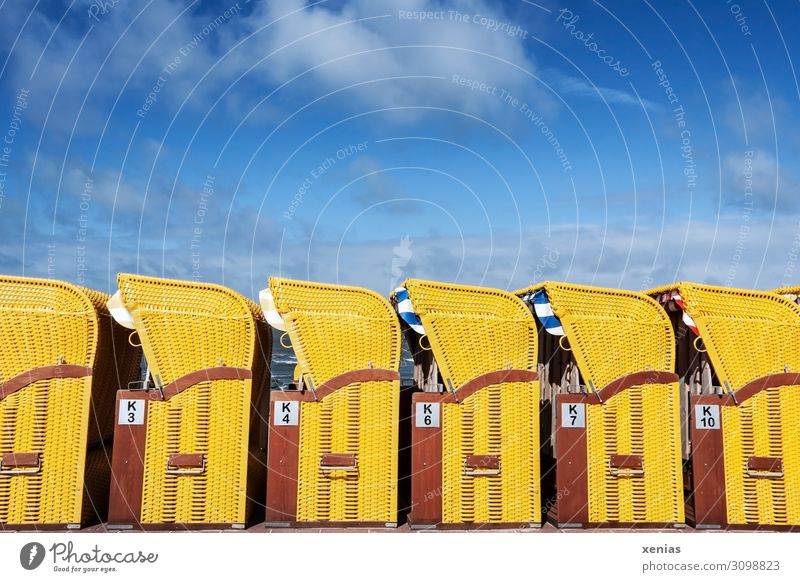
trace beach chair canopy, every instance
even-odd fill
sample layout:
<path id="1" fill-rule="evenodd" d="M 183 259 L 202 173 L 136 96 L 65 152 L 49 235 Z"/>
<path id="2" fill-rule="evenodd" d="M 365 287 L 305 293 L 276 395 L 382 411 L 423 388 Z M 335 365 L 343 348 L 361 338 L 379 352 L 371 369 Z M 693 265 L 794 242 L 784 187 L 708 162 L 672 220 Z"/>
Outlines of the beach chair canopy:
<path id="1" fill-rule="evenodd" d="M 257 321 L 263 321 L 263 315 L 256 304 L 225 287 L 213 284 L 165 279 L 120 273 L 118 277 L 119 295 L 129 318 L 112 304 L 112 313 L 119 322 L 134 327 L 144 350 L 152 376 L 164 384 L 168 384 L 192 372 L 221 366 L 252 369 L 257 353 Z"/>
<path id="2" fill-rule="evenodd" d="M 103 294 L 59 281 L 16 277 L 0 277 L 0 337 L 2 341 L 0 352 L 0 381 L 4 381 L 36 367 L 61 363 L 93 367 L 99 332 L 99 321 L 96 309 L 103 308 L 106 298 Z"/>
<path id="3" fill-rule="evenodd" d="M 115 394 L 119 387 L 134 379 L 140 354 L 125 341 L 125 330 L 112 324 L 105 306 L 106 294 L 55 280 L 0 276 L 0 524 L 60 524 L 74 528 L 103 510 L 108 492 L 108 468 L 106 447 L 113 432 Z"/>
<path id="4" fill-rule="evenodd" d="M 547 282 L 519 290 L 514 292 L 529 304 L 548 333 L 561 329 L 566 337 L 566 348 L 572 351 L 585 382 L 591 382 L 598 389 L 625 375 L 646 371 L 673 371 L 675 352 L 672 328 L 668 316 L 656 302 L 642 293 L 613 289 L 554 282 Z"/>
<path id="5" fill-rule="evenodd" d="M 450 389 L 457 389 L 478 376 L 504 370 L 536 371 L 536 327 L 530 312 L 520 300 L 505 290 L 410 279 L 392 296 L 398 308 L 404 300 L 406 290 L 414 312 L 427 335 L 419 341 L 424 345 L 429 343 L 446 386 Z M 407 316 L 402 319 L 409 322 Z"/>
<path id="6" fill-rule="evenodd" d="M 284 328 L 297 358 L 300 374 L 310 379 L 314 386 L 319 386 L 331 379 L 351 371 L 373 368 L 377 369 L 398 370 L 401 352 L 400 326 L 391 306 L 386 299 L 374 292 L 364 288 L 294 280 L 271 276 L 268 288 L 261 293 L 261 301 L 268 321 L 277 329 Z"/>
<path id="7" fill-rule="evenodd" d="M 780 295 L 787 299 L 796 303 L 800 303 L 800 286 L 785 286 L 772 290 L 772 292 Z"/>
<path id="8" fill-rule="evenodd" d="M 671 301 L 677 291 L 685 310 L 693 322 L 711 361 L 719 381 L 735 391 L 756 379 L 771 375 L 789 372 L 800 373 L 800 352 L 797 348 L 797 340 L 800 336 L 800 307 L 773 292 L 746 290 L 681 282 L 651 290 L 646 293 L 664 302 Z"/>

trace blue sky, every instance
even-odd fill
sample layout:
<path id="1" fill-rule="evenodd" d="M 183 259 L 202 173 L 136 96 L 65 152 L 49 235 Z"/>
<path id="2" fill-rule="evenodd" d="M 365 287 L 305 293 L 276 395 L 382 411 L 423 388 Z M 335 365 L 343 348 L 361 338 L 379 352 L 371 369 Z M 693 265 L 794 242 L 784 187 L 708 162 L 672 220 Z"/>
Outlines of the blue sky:
<path id="1" fill-rule="evenodd" d="M 759 289 L 800 282 L 800 119 L 800 89 L 798 83 L 800 6 L 794 2 L 608 2 L 375 0 L 210 2 L 79 0 L 73 2 L 0 0 L 0 134 L 0 272 L 55 277 L 110 291 L 119 270 L 226 283 L 254 298 L 270 274 L 365 285 L 384 293 L 408 276 L 512 288 L 550 278 L 640 289 L 682 278 Z"/>

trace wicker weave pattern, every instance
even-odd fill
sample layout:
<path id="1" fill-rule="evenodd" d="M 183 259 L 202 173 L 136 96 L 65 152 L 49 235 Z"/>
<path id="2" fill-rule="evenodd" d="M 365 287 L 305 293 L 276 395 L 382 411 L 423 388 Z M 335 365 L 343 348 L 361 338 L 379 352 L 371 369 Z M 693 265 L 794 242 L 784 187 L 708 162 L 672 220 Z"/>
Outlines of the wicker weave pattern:
<path id="1" fill-rule="evenodd" d="M 404 284 L 423 323 L 442 376 L 445 380 L 449 378 L 456 387 L 481 374 L 509 368 L 528 370 L 536 370 L 536 346 L 537 336 L 535 323 L 527 307 L 517 298 L 502 290 L 449 284 L 409 279 Z"/>
<path id="2" fill-rule="evenodd" d="M 728 381 L 734 391 L 753 379 L 771 374 L 784 373 L 786 365 L 791 370 L 800 370 L 800 350 L 796 350 L 796 339 L 800 331 L 800 307 L 774 293 L 744 290 L 687 283 L 680 283 L 646 292 L 653 295 L 674 289 L 679 289 L 687 310 L 695 321 L 720 382 Z"/>
<path id="3" fill-rule="evenodd" d="M 791 387 L 769 388 L 735 407 L 730 406 L 722 407 L 725 442 L 724 453 L 728 522 L 735 524 L 795 525 L 800 523 L 800 447 L 798 443 L 798 427 L 800 423 L 800 385 Z M 782 458 L 785 474 L 783 478 L 767 479 L 747 476 L 746 471 L 748 459 L 753 456 Z"/>
<path id="4" fill-rule="evenodd" d="M 800 423 L 799 386 L 768 388 L 747 399 L 730 406 L 722 406 L 723 450 L 718 453 L 724 457 L 727 517 L 730 524 L 793 525 L 800 523 L 800 432 L 796 429 Z M 797 349 L 796 340 L 800 331 L 800 307 L 775 293 L 744 290 L 685 283 L 678 283 L 647 292 L 654 296 L 677 288 L 683 298 L 687 311 L 695 321 L 720 384 L 727 385 L 735 392 L 754 379 L 768 375 L 800 370 L 800 353 Z M 782 478 L 751 477 L 747 475 L 748 458 L 753 457 L 781 457 L 785 474 Z M 792 288 L 775 290 L 790 293 Z"/>
<path id="5" fill-rule="evenodd" d="M 797 297 L 793 300 L 796 302 L 800 301 L 800 286 L 794 285 L 796 286 L 788 286 L 777 288 L 772 290 L 772 292 L 781 295 L 787 295 Z"/>
<path id="6" fill-rule="evenodd" d="M 253 398 L 252 380 L 219 380 L 202 382 L 165 401 L 149 401 L 141 520 L 143 524 L 174 523 L 245 523 L 247 507 L 247 473 L 251 403 Z M 227 288 L 216 285 L 158 279 L 122 274 L 118 279 L 124 302 L 131 313 L 152 373 L 167 384 L 191 372 L 222 365 L 252 370 L 257 364 L 256 340 L 258 320 L 263 318 L 255 305 Z M 204 454 L 206 470 L 200 475 L 167 475 L 167 463 L 171 454 Z"/>
<path id="7" fill-rule="evenodd" d="M 548 282 L 531 288 L 518 290 L 514 294 L 521 295 L 545 287 L 554 313 L 560 319 L 581 372 L 586 382 L 590 380 L 599 388 L 624 374 L 648 370 L 673 370 L 675 354 L 672 328 L 668 317 L 655 301 L 640 293 L 619 290 L 552 282 Z"/>
<path id="8" fill-rule="evenodd" d="M 87 452 L 85 466 L 85 488 L 83 498 L 82 510 L 84 516 L 105 516 L 108 508 L 108 494 L 111 477 L 111 447 L 101 445 Z"/>
<path id="9" fill-rule="evenodd" d="M 256 318 L 253 314 L 260 313 L 257 306 L 231 290 L 218 285 L 178 281 L 120 274 L 118 280 L 123 299 L 133 317 L 140 340 L 152 372 L 166 384 L 190 372 L 218 366 L 222 357 L 224 366 L 252 368 L 254 359 Z"/>
<path id="10" fill-rule="evenodd" d="M 301 372 L 310 376 L 315 386 L 345 372 L 370 367 L 398 370 L 401 349 L 400 328 L 391 306 L 383 297 L 366 289 L 339 285 L 331 285 L 272 277 L 269 281 L 276 307 L 283 317 Z"/>
<path id="11" fill-rule="evenodd" d="M 586 413 L 587 463 L 590 522 L 651 523 L 684 522 L 679 389 L 677 382 L 669 385 L 650 384 L 628 388 L 600 404 L 588 404 Z M 585 384 L 592 384 L 598 389 L 623 376 L 649 370 L 672 371 L 676 362 L 673 333 L 669 318 L 657 302 L 641 293 L 613 289 L 549 282 L 538 286 L 517 291 L 519 296 L 544 287 L 555 315 L 559 318 Z M 643 461 L 644 475 L 612 475 L 609 464 L 612 455 L 638 455 Z"/>
<path id="12" fill-rule="evenodd" d="M 442 519 L 444 523 L 538 522 L 540 517 L 538 382 L 505 384 L 487 387 L 455 404 L 444 404 L 443 411 Z M 537 337 L 535 323 L 525 304 L 509 293 L 499 290 L 409 279 L 404 283 L 423 325 L 443 378 L 455 388 L 482 374 L 507 369 L 536 370 Z M 498 476 L 468 476 L 464 474 L 465 457 L 472 454 L 499 456 L 501 468 Z"/>
<path id="13" fill-rule="evenodd" d="M 602 404 L 587 405 L 587 438 L 589 497 L 589 518 L 591 522 L 616 522 L 627 523 L 642 522 L 659 523 L 684 522 L 683 496 L 677 494 L 682 488 L 681 440 L 679 418 L 679 392 L 677 384 L 637 386 L 619 393 Z M 609 469 L 609 459 L 614 454 L 637 455 L 642 459 L 645 475 L 633 477 L 613 476 Z"/>
<path id="14" fill-rule="evenodd" d="M 247 416 L 249 412 L 249 383 L 244 381 L 221 381 L 198 384 L 166 402 L 151 403 L 149 410 L 142 511 L 142 523 L 213 523 L 244 522 L 246 495 L 247 447 L 239 444 L 247 442 Z M 205 474 L 188 478 L 171 476 L 164 473 L 169 455 L 180 453 L 205 453 L 207 468 Z"/>
<path id="15" fill-rule="evenodd" d="M 339 389 L 318 402 L 301 402 L 300 419 L 297 521 L 336 521 L 394 522 L 397 518 L 397 472 L 399 400 L 399 381 L 355 383 Z M 398 370 L 401 350 L 400 324 L 389 303 L 382 297 L 366 289 L 291 280 L 273 277 L 269 281 L 276 307 L 282 316 L 302 374 L 309 377 L 315 386 L 346 372 L 371 367 Z M 323 471 L 320 467 L 321 456 L 327 453 L 356 455 L 357 470 Z"/>
<path id="16" fill-rule="evenodd" d="M 5 381 L 34 367 L 56 364 L 61 356 L 65 363 L 93 366 L 98 334 L 97 315 L 87 292 L 69 284 L 46 280 L 0 277 L 0 308 L 2 312 L 3 324 L 1 329 L 3 348 L 0 352 L 0 372 Z"/>
<path id="17" fill-rule="evenodd" d="M 442 496 L 442 523 L 527 523 L 539 521 L 539 467 L 538 434 L 530 429 L 538 424 L 538 400 L 531 397 L 531 385 L 527 383 L 510 383 L 488 387 L 470 396 L 459 404 L 445 404 L 443 412 L 444 429 L 443 438 Z M 502 467 L 498 476 L 467 476 L 464 471 L 464 460 L 467 455 L 498 455 Z"/>
<path id="18" fill-rule="evenodd" d="M 27 476 L 0 475 L 0 524 L 81 523 L 83 474 L 86 451 L 86 430 L 90 389 L 88 379 L 59 379 L 50 382 L 42 381 L 16 393 L 0 402 L 0 454 L 11 452 L 40 452 L 43 470 L 38 474 Z M 71 432 L 69 427 L 74 427 L 73 438 L 64 438 Z M 51 397 L 51 393 L 57 393 L 57 397 Z"/>
<path id="19" fill-rule="evenodd" d="M 349 385 L 319 402 L 302 402 L 300 446 L 297 521 L 361 521 L 392 522 L 396 520 L 396 452 L 398 445 L 397 431 L 386 429 L 395 425 L 399 410 L 399 382 L 367 382 Z M 357 461 L 357 470 L 327 472 L 320 469 L 320 457 L 326 453 L 354 454 Z"/>
<path id="20" fill-rule="evenodd" d="M 133 379 L 128 375 L 135 367 L 135 349 L 114 344 L 118 332 L 108 318 L 104 294 L 53 280 L 9 277 L 0 278 L 0 381 L 4 381 L 34 368 L 62 363 L 93 367 L 93 376 L 84 378 L 53 378 L 38 381 L 0 401 L 0 455 L 11 452 L 39 453 L 43 469 L 38 474 L 21 476 L 0 475 L 0 524 L 80 524 L 90 517 L 88 501 L 84 499 L 84 483 L 88 490 L 106 496 L 108 490 L 96 485 L 108 481 L 108 466 L 85 471 L 87 449 L 110 435 L 112 422 L 106 419 L 113 406 L 115 392 L 120 383 Z M 94 498 L 93 502 L 104 506 L 103 498 Z"/>

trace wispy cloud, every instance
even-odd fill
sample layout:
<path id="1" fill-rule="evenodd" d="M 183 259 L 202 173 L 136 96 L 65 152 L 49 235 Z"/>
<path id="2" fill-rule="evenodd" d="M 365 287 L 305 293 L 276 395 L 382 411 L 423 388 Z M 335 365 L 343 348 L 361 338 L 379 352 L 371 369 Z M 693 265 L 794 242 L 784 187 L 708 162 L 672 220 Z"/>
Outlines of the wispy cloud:
<path id="1" fill-rule="evenodd" d="M 400 118 L 418 117 L 425 107 L 451 108 L 495 121 L 513 114 L 498 97 L 453 82 L 454 77 L 465 78 L 515 94 L 543 101 L 548 99 L 534 79 L 537 69 L 521 38 L 472 21 L 474 15 L 502 24 L 509 21 L 497 4 L 476 0 L 456 0 L 445 3 L 429 0 L 385 0 L 378 3 L 367 0 L 353 0 L 331 7 L 326 4 L 306 6 L 302 0 L 283 0 L 261 3 L 246 24 L 254 36 L 249 42 L 256 54 L 267 56 L 258 70 L 277 83 L 287 83 L 286 92 L 303 91 L 306 97 L 341 91 L 341 99 L 360 108 L 394 109 L 414 106 L 414 113 L 406 111 Z M 419 18 L 420 14 L 437 15 L 433 18 Z M 233 58 L 240 61 L 245 55 L 238 53 Z"/>
<path id="2" fill-rule="evenodd" d="M 724 174 L 722 186 L 723 200 L 727 205 L 745 208 L 750 207 L 756 212 L 794 211 L 800 208 L 800 183 L 787 169 L 791 165 L 779 165 L 778 160 L 772 152 L 761 149 L 748 149 L 738 153 L 727 153 L 723 161 Z"/>
<path id="3" fill-rule="evenodd" d="M 378 160 L 368 156 L 361 156 L 353 161 L 348 168 L 348 172 L 357 186 L 352 198 L 364 208 L 370 208 L 376 205 L 384 211 L 394 214 L 411 214 L 419 210 L 414 204 L 409 201 L 412 197 L 406 189 L 394 179 L 388 171 L 384 169 Z"/>
<path id="4" fill-rule="evenodd" d="M 753 223 L 746 237 L 742 237 L 741 224 L 734 219 L 717 222 L 667 223 L 660 232 L 643 226 L 635 229 L 623 224 L 578 226 L 571 224 L 556 225 L 549 231 L 526 229 L 521 235 L 499 231 L 493 234 L 493 244 L 488 245 L 486 236 L 413 236 L 413 255 L 403 269 L 405 277 L 418 277 L 514 289 L 547 279 L 634 289 L 643 289 L 683 279 L 748 288 L 771 288 L 800 280 L 800 266 L 797 262 L 796 240 L 800 238 L 800 223 L 781 216 L 773 222 L 764 220 Z M 283 247 L 281 257 L 265 257 L 271 266 L 280 263 L 283 274 L 368 286 L 382 293 L 387 293 L 392 280 L 393 247 L 397 244 L 397 237 L 360 242 L 326 240 Z"/>
<path id="5" fill-rule="evenodd" d="M 787 217 L 751 221 L 745 234 L 735 217 L 717 222 L 667 223 L 660 232 L 648 227 L 632 228 L 627 224 L 589 225 L 560 224 L 544 229 L 526 229 L 520 235 L 499 228 L 490 239 L 484 234 L 412 235 L 414 253 L 403 266 L 403 276 L 462 282 L 512 289 L 545 279 L 553 279 L 626 288 L 641 289 L 681 279 L 744 287 L 767 288 L 800 281 L 796 247 L 800 236 L 800 223 Z M 246 207 L 230 207 L 222 191 L 203 225 L 197 259 L 193 258 L 192 244 L 194 229 L 190 215 L 177 217 L 166 227 L 147 229 L 140 240 L 136 236 L 138 217 L 118 218 L 112 237 L 105 222 L 90 226 L 90 243 L 86 250 L 86 284 L 101 289 L 112 289 L 117 271 L 135 271 L 180 278 L 192 278 L 198 262 L 201 279 L 224 282 L 253 298 L 270 274 L 362 285 L 387 294 L 396 276 L 394 262 L 398 237 L 394 233 L 368 240 L 343 239 L 341 233 L 303 240 L 287 239 L 280 225 Z M 21 242 L 0 242 L 0 271 L 52 276 L 75 281 L 78 256 L 75 229 L 60 228 L 54 237 L 41 232 L 28 244 L 25 264 L 21 265 Z M 0 223 L 5 227 L 9 214 L 0 213 Z"/>
<path id="6" fill-rule="evenodd" d="M 547 81 L 551 82 L 556 90 L 565 94 L 590 100 L 602 102 L 612 105 L 621 105 L 642 108 L 652 112 L 659 112 L 663 110 L 661 106 L 651 101 L 638 97 L 635 93 L 622 90 L 599 86 L 584 78 L 566 75 L 554 69 L 549 69 L 543 72 L 544 77 Z"/>
<path id="7" fill-rule="evenodd" d="M 65 19 L 59 22 L 60 14 L 36 12 L 25 27 L 10 58 L 11 85 L 30 87 L 38 121 L 42 122 L 53 105 L 59 112 L 48 119 L 50 127 L 65 130 L 91 131 L 103 126 L 118 96 L 133 115 L 154 91 L 153 111 L 174 112 L 181 103 L 201 111 L 226 91 L 226 102 L 248 102 L 252 83 L 271 89 L 284 84 L 272 101 L 293 100 L 299 94 L 308 100 L 332 93 L 339 104 L 393 110 L 399 119 L 418 118 L 425 107 L 450 108 L 493 120 L 513 115 L 500 99 L 452 82 L 455 74 L 531 99 L 548 100 L 534 79 L 537 68 L 521 37 L 494 27 L 494 23 L 512 25 L 498 5 L 480 0 L 454 0 L 443 4 L 434 0 L 385 0 L 379 3 L 363 0 L 308 4 L 302 0 L 216 2 L 217 12 L 172 0 L 165 0 L 144 8 L 136 3 L 118 2 L 97 21 L 88 16 L 86 5 L 74 5 Z M 27 8 L 12 3 L 3 10 L 4 25 L 16 31 L 28 17 Z M 420 19 L 413 14 L 438 13 L 437 19 Z M 472 22 L 476 14 L 488 23 Z M 396 110 L 411 106 L 403 115 Z"/>

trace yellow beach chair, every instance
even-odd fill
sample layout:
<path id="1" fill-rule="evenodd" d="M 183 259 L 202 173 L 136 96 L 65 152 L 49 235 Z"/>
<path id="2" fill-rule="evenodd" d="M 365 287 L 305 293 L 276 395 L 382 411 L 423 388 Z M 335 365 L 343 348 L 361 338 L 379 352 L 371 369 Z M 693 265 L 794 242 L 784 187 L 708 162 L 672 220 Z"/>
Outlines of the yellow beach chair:
<path id="1" fill-rule="evenodd" d="M 111 320 L 105 305 L 105 294 L 53 280 L 0 276 L 0 529 L 74 528 L 103 518 L 107 507 L 114 398 L 117 389 L 136 378 L 141 353 L 128 344 L 126 331 Z"/>
<path id="2" fill-rule="evenodd" d="M 686 283 L 677 283 L 648 291 L 672 314 L 678 351 L 684 353 L 677 368 L 689 392 L 689 406 L 693 523 L 700 528 L 718 528 L 722 527 L 783 529 L 800 526 L 800 357 L 796 342 L 800 335 L 800 307 L 773 293 Z"/>
<path id="3" fill-rule="evenodd" d="M 559 527 L 605 526 L 660 526 L 685 524 L 681 454 L 679 381 L 674 371 L 674 347 L 669 319 L 657 303 L 642 293 L 551 282 L 515 291 L 530 307 L 540 324 L 539 349 L 540 378 L 547 415 L 543 420 L 550 428 L 543 437 L 550 441 L 545 450 L 555 463 L 556 495 L 549 501 L 552 517 Z"/>
<path id="4" fill-rule="evenodd" d="M 529 311 L 519 299 L 502 290 L 408 279 L 391 297 L 411 337 L 425 350 L 432 351 L 444 388 L 443 392 L 418 392 L 412 395 L 412 464 L 411 487 L 412 507 L 409 520 L 413 528 L 539 527 L 542 521 L 540 484 L 539 421 L 539 391 L 536 369 L 536 327 Z"/>
<path id="5" fill-rule="evenodd" d="M 795 303 L 800 304 L 800 286 L 787 286 L 775 289 L 771 292 L 778 294 L 791 301 Z"/>
<path id="6" fill-rule="evenodd" d="M 268 526 L 313 525 L 373 525 L 393 527 L 397 524 L 398 451 L 400 331 L 397 319 L 386 299 L 367 289 L 337 285 L 330 285 L 271 277 L 268 289 L 261 292 L 261 303 L 269 322 L 285 334 L 297 358 L 296 379 L 302 384 L 303 390 L 273 392 L 270 416 L 266 521 Z"/>
<path id="7" fill-rule="evenodd" d="M 118 393 L 109 529 L 245 527 L 253 506 L 263 499 L 266 400 L 268 396 L 271 335 L 256 304 L 220 285 L 119 274 L 119 291 L 111 303 L 113 316 L 132 329 L 130 340 L 142 344 L 150 375 L 141 388 Z"/>

